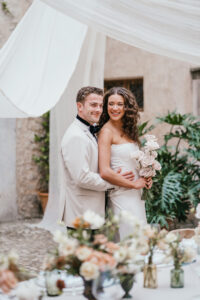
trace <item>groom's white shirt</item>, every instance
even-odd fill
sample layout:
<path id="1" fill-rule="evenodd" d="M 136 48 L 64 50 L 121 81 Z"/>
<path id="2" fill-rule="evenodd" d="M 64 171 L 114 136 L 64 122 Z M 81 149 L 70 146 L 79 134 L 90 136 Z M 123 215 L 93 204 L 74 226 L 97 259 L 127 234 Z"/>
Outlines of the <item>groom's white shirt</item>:
<path id="1" fill-rule="evenodd" d="M 105 191 L 113 186 L 102 179 L 98 173 L 98 145 L 96 139 L 90 132 L 87 125 L 84 124 L 77 119 L 76 118 L 67 130 L 62 140 L 61 146 L 62 160 L 64 168 L 65 180 L 65 205 L 63 219 L 67 226 L 72 227 L 72 223 L 75 218 L 82 215 L 85 211 L 89 209 L 103 216 L 105 215 Z"/>

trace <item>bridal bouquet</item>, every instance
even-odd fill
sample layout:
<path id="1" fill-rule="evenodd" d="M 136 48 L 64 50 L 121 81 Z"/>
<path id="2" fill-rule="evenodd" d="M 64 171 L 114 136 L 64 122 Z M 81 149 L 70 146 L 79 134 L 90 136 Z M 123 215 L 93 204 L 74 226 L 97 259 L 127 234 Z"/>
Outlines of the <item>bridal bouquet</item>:
<path id="1" fill-rule="evenodd" d="M 156 150 L 160 148 L 158 143 L 157 142 L 157 138 L 153 135 L 145 135 L 146 142 L 143 148 L 131 154 L 131 157 L 136 160 L 137 164 L 137 168 L 139 169 L 139 175 L 142 177 L 146 177 L 146 178 L 155 176 L 157 171 L 161 170 L 161 166 L 159 162 L 156 160 L 157 154 Z"/>

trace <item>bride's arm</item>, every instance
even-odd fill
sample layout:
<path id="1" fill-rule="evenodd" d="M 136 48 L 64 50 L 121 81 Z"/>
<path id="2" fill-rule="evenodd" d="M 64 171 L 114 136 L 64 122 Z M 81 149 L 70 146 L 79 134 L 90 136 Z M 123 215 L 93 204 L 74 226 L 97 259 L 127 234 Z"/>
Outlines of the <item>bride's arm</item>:
<path id="1" fill-rule="evenodd" d="M 121 175 L 112 170 L 110 166 L 111 147 L 112 141 L 112 132 L 107 128 L 103 128 L 100 133 L 98 138 L 99 167 L 100 176 L 105 180 L 111 183 L 112 184 L 122 187 L 128 188 L 139 189 L 144 188 L 146 185 L 146 181 L 143 177 L 133 182 L 126 179 Z"/>

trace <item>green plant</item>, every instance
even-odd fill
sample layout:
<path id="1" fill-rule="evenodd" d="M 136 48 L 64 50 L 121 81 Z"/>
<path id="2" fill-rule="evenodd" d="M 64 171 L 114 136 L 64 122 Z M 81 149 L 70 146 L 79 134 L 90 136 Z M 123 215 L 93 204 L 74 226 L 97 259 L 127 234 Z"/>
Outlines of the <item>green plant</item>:
<path id="1" fill-rule="evenodd" d="M 42 116 L 42 126 L 43 130 L 41 134 L 39 135 L 35 134 L 34 138 L 35 142 L 39 144 L 39 147 L 40 155 L 36 156 L 33 156 L 33 159 L 38 166 L 40 175 L 40 181 L 41 185 L 40 190 L 42 192 L 48 192 L 49 176 L 49 114 L 50 116 L 49 111 Z"/>
<path id="2" fill-rule="evenodd" d="M 168 124 L 171 126 L 170 131 L 164 135 L 164 143 L 158 151 L 158 160 L 161 164 L 162 168 L 153 180 L 153 187 L 149 190 L 144 190 L 144 198 L 146 201 L 147 221 L 151 223 L 159 223 L 163 226 L 168 226 L 167 219 L 172 219 L 176 218 L 180 221 L 185 221 L 190 210 L 191 206 L 196 206 L 200 201 L 200 169 L 199 165 L 200 161 L 200 121 L 190 114 L 179 114 L 175 112 L 170 112 L 164 117 L 156 118 L 159 122 Z M 169 141 L 173 139 L 175 146 L 169 146 Z"/>

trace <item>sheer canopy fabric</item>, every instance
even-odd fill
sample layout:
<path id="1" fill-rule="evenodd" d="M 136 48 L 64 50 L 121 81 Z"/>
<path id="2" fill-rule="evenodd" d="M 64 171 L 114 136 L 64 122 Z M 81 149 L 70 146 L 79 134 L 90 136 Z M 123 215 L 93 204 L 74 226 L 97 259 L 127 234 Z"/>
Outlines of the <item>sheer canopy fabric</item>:
<path id="1" fill-rule="evenodd" d="M 193 64 L 200 64 L 200 1 L 190 0 L 115 0 L 35 0 L 0 52 L 0 117 L 19 117 L 38 116 L 53 108 L 65 90 L 77 64 L 88 27 L 102 34 L 151 52 L 183 60 Z M 88 52 L 91 47 L 88 43 Z"/>
<path id="2" fill-rule="evenodd" d="M 42 0 L 43 2 L 72 17 L 102 33 L 113 38 L 154 53 L 171 57 L 189 62 L 195 64 L 200 64 L 200 1 L 192 0 L 137 0 L 72 0 Z"/>
<path id="3" fill-rule="evenodd" d="M 6 118 L 18 117 L 39 116 L 53 107 L 57 103 L 65 89 L 75 69 L 87 31 L 87 26 L 61 13 L 40 1 L 36 0 L 27 12 L 0 52 L 0 117 L 8 117 Z"/>

